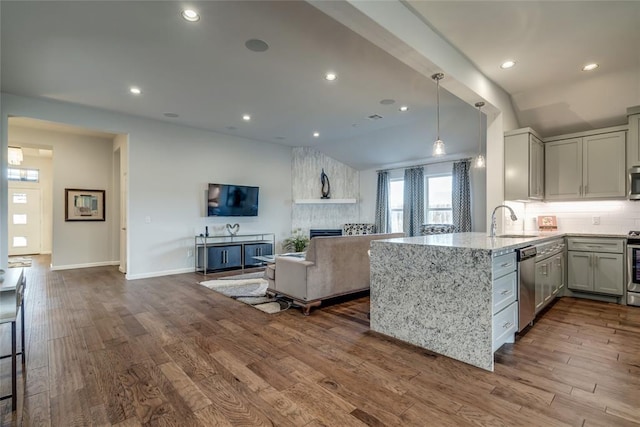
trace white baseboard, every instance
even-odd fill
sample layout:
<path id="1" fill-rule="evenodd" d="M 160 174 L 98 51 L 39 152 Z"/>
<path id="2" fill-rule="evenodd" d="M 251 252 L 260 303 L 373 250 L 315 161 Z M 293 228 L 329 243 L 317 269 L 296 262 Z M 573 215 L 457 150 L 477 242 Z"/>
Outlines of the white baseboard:
<path id="1" fill-rule="evenodd" d="M 51 270 L 54 271 L 63 270 L 76 269 L 96 267 L 105 266 L 116 266 L 120 264 L 120 260 L 116 261 L 109 261 L 90 263 L 81 264 L 65 265 L 55 266 L 51 265 Z"/>
<path id="2" fill-rule="evenodd" d="M 127 280 L 132 280 L 150 278 L 166 276 L 179 274 L 190 273 L 195 271 L 195 267 L 191 267 L 189 268 L 185 268 L 155 272 L 150 273 L 130 274 L 126 274 L 125 276 Z"/>

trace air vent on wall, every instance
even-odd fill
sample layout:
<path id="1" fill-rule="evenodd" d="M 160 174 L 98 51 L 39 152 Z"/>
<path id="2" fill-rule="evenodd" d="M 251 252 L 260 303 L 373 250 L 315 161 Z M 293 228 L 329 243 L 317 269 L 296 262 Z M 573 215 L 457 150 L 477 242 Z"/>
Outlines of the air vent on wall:
<path id="1" fill-rule="evenodd" d="M 383 118 L 383 117 L 377 114 L 372 114 L 374 115 L 371 115 L 367 117 L 368 119 L 373 121 L 378 120 Z"/>

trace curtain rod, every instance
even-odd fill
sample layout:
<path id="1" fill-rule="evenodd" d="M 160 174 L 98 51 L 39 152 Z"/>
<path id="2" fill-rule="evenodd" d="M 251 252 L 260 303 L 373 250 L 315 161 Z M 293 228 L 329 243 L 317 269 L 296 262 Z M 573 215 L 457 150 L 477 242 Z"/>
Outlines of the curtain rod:
<path id="1" fill-rule="evenodd" d="M 433 162 L 414 165 L 385 169 L 378 170 L 375 172 L 383 172 L 387 171 L 407 169 L 411 168 L 422 167 L 436 164 L 447 163 L 451 163 L 463 161 L 468 161 L 472 160 L 472 157 L 466 157 L 468 158 L 463 158 L 451 160 L 445 160 Z"/>

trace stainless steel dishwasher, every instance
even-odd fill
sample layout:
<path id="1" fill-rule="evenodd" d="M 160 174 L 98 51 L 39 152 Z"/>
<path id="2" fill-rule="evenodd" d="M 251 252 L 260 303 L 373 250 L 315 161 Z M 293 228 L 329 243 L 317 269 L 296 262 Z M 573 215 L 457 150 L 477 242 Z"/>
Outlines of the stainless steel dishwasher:
<path id="1" fill-rule="evenodd" d="M 518 270 L 518 310 L 519 314 L 518 331 L 519 333 L 527 326 L 532 323 L 535 316 L 535 259 L 537 252 L 536 246 L 529 246 L 517 250 Z"/>

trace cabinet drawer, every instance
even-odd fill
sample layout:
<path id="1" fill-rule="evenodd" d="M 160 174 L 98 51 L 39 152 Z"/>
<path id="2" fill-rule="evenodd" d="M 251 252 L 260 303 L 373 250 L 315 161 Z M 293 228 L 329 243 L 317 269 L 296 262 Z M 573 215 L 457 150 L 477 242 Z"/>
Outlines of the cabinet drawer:
<path id="1" fill-rule="evenodd" d="M 493 313 L 496 314 L 516 300 L 517 292 L 517 272 L 514 271 L 493 281 Z"/>
<path id="2" fill-rule="evenodd" d="M 516 257 L 516 253 L 512 252 L 507 254 L 501 255 L 494 258 L 492 262 L 492 276 L 493 280 L 501 277 L 513 271 L 516 271 L 517 262 Z"/>
<path id="3" fill-rule="evenodd" d="M 503 345 L 503 344 L 511 339 L 517 330 L 518 324 L 518 316 L 517 303 L 515 300 L 513 303 L 493 317 L 492 333 L 493 341 L 493 350 L 494 352 Z"/>
<path id="4" fill-rule="evenodd" d="M 573 237 L 568 239 L 568 250 L 579 251 L 599 252 L 616 253 L 623 253 L 624 243 L 622 239 L 614 239 L 600 238 L 596 239 L 592 238 L 581 238 Z"/>

